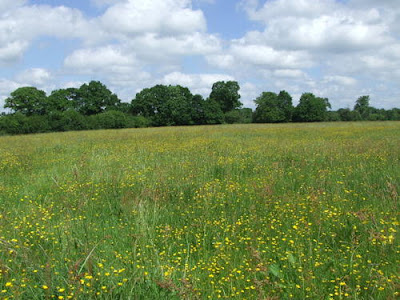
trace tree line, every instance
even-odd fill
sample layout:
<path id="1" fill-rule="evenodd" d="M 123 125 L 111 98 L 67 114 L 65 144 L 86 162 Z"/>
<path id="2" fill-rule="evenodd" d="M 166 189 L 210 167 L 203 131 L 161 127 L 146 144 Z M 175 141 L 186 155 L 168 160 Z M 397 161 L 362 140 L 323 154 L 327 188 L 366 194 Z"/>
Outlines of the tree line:
<path id="1" fill-rule="evenodd" d="M 92 81 L 82 85 L 78 88 L 70 88 L 54 90 L 48 95 L 35 87 L 21 87 L 12 92 L 5 102 L 4 107 L 9 113 L 2 113 L 0 117 L 0 133 L 7 134 L 18 134 L 76 130 L 126 128 L 131 128 L 155 126 L 198 125 L 232 123 L 269 123 L 337 121 L 380 120 L 400 120 L 400 109 L 395 108 L 390 110 L 377 109 L 369 105 L 369 96 L 362 96 L 357 99 L 353 109 L 344 108 L 332 112 L 328 98 L 318 97 L 311 93 L 303 93 L 297 106 L 293 106 L 291 94 L 283 90 L 278 94 L 271 92 L 264 92 L 254 100 L 256 107 L 255 111 L 249 108 L 243 108 L 240 101 L 239 84 L 235 81 L 220 81 L 213 84 L 210 95 L 205 100 L 200 94 L 193 95 L 189 89 L 178 85 L 174 86 L 158 85 L 144 89 L 129 103 L 124 103 L 102 83 L 98 81 Z"/>

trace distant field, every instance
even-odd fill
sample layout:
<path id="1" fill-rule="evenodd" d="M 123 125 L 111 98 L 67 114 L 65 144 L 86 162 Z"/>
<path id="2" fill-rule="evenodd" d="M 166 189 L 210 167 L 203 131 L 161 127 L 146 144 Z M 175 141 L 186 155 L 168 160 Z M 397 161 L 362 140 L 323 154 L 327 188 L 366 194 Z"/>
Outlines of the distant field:
<path id="1" fill-rule="evenodd" d="M 397 299 L 400 295 L 400 122 L 370 122 L 366 123 L 323 123 L 317 124 L 245 125 L 157 128 L 61 133 L 24 136 L 0 137 L 0 299 L 296 299 Z"/>

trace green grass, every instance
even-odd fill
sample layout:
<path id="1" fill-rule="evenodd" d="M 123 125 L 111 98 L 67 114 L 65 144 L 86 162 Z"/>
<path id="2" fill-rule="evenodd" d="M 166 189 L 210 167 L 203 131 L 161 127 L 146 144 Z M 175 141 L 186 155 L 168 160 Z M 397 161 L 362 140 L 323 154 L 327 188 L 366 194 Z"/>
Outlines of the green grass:
<path id="1" fill-rule="evenodd" d="M 400 296 L 400 222 L 399 218 L 400 148 L 400 122 L 372 122 L 368 123 L 340 123 L 185 127 L 76 132 L 23 136 L 0 137 L 0 299 L 210 299 L 394 299 Z"/>

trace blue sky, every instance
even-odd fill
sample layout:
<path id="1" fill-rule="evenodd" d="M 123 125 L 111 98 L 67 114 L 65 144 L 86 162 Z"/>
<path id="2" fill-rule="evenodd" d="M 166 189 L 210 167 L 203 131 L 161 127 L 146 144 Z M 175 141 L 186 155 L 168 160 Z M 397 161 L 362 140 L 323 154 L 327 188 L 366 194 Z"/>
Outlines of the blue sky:
<path id="1" fill-rule="evenodd" d="M 253 100 L 262 92 L 288 90 L 296 104 L 302 92 L 312 92 L 318 96 L 329 98 L 333 108 L 352 107 L 359 96 L 370 95 L 372 106 L 385 108 L 400 107 L 400 40 L 400 1 L 396 0 L 262 0 L 71 0 L 0 0 L 0 106 L 12 91 L 21 86 L 35 86 L 49 93 L 55 89 L 80 85 L 91 80 L 99 80 L 105 84 L 124 101 L 130 101 L 141 89 L 158 84 L 178 84 L 189 87 L 193 92 L 208 96 L 213 83 L 220 80 L 235 80 L 240 83 L 243 106 L 255 108 Z"/>

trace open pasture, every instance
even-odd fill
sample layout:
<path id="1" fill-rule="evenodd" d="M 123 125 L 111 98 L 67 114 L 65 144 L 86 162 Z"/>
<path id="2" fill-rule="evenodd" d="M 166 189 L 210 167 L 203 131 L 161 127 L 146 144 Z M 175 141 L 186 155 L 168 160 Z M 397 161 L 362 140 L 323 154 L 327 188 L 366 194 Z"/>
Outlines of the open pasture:
<path id="1" fill-rule="evenodd" d="M 367 123 L 340 123 L 179 127 L 77 132 L 22 136 L 0 137 L 0 299 L 259 299 L 397 299 L 400 295 L 400 206 L 400 122 L 371 122 Z"/>

